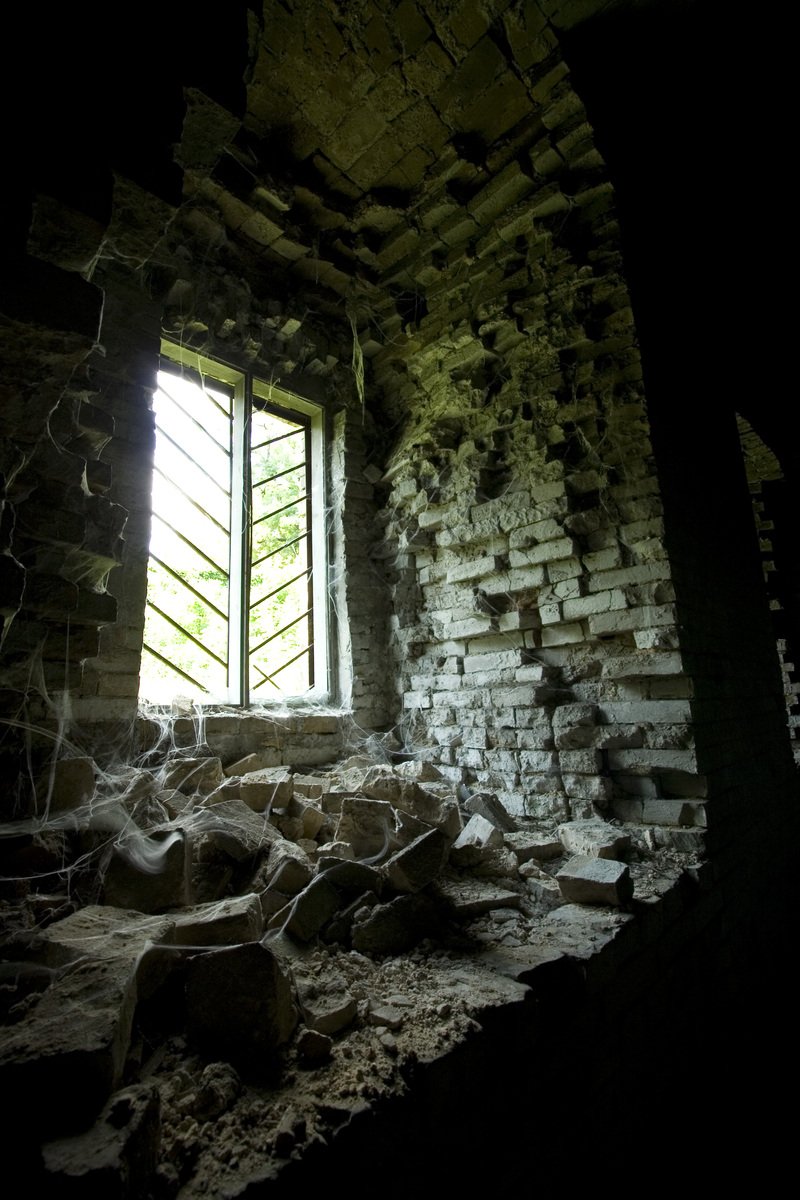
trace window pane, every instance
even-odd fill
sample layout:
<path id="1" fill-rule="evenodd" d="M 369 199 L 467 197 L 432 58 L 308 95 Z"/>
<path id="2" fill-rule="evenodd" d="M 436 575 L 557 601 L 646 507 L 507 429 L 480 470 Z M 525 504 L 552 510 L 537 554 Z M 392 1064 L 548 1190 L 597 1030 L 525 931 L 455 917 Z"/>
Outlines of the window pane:
<path id="1" fill-rule="evenodd" d="M 140 696 L 149 702 L 168 703 L 178 694 L 205 701 L 227 699 L 227 666 L 230 538 L 231 400 L 223 391 L 168 372 L 160 372 L 154 400 L 156 439 L 152 503 L 153 510 L 146 616 L 140 688 Z"/>
<path id="2" fill-rule="evenodd" d="M 313 684 L 311 647 L 312 637 L 310 502 L 308 493 L 309 461 L 309 437 L 306 423 L 266 409 L 253 411 L 251 435 L 251 537 L 249 627 L 250 687 L 254 701 L 305 692 Z"/>

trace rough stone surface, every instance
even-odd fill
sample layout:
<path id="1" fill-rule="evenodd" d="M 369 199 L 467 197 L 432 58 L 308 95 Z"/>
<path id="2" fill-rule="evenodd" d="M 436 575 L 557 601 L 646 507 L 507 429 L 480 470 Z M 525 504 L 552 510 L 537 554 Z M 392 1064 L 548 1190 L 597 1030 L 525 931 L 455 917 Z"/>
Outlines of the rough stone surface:
<path id="1" fill-rule="evenodd" d="M 186 989 L 188 1029 L 190 1037 L 207 1053 L 246 1067 L 269 1058 L 291 1035 L 297 1020 L 288 977 L 270 949 L 262 943 L 250 944 L 214 950 L 190 958 L 187 966 Z"/>
<path id="2" fill-rule="evenodd" d="M 158 1162 L 160 1146 L 160 1093 L 153 1084 L 132 1086 L 119 1091 L 111 1096 L 93 1127 L 86 1133 L 70 1138 L 55 1140 L 45 1144 L 42 1149 L 47 1177 L 46 1194 L 83 1196 L 88 1200 L 132 1200 L 147 1193 Z"/>
<path id="3" fill-rule="evenodd" d="M 575 856 L 555 875 L 565 901 L 573 903 L 620 905 L 627 904 L 632 898 L 634 889 L 629 869 L 625 864 L 610 859 L 584 856 Z"/>

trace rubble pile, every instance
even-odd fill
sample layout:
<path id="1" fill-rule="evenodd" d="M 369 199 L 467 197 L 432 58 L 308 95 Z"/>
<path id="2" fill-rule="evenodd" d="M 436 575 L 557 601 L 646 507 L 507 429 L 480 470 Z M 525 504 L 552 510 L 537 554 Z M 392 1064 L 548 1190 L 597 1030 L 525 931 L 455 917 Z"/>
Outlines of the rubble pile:
<path id="1" fill-rule="evenodd" d="M 50 1185 L 88 1188 L 81 1194 L 191 1196 L 208 1188 L 209 1171 L 225 1179 L 226 1195 L 238 1195 L 236 1180 L 267 1178 L 319 1136 L 333 1101 L 348 1114 L 407 1087 L 415 1069 L 475 1034 L 487 1008 L 525 1002 L 527 970 L 555 954 L 588 954 L 632 919 L 632 906 L 672 883 L 689 860 L 678 845 L 679 831 L 658 831 L 591 818 L 550 826 L 510 814 L 492 793 L 458 791 L 433 765 L 409 758 L 393 763 L 357 756 L 309 775 L 260 764 L 257 754 L 229 765 L 198 747 L 172 753 L 157 767 L 127 768 L 116 796 L 91 797 L 96 770 L 91 760 L 65 759 L 55 767 L 47 826 L 21 822 L 2 841 L 6 928 L 2 969 L 0 1075 L 5 1090 L 19 1099 L 18 1142 Z M 38 1112 L 33 1145 L 26 1114 Z"/>

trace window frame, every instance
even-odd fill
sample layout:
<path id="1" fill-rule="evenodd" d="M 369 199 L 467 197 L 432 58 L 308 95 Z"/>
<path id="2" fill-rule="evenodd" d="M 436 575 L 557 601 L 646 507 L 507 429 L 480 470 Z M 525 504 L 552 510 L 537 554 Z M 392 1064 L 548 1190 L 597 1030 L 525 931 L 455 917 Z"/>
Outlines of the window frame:
<path id="1" fill-rule="evenodd" d="M 200 698 L 201 706 L 229 705 L 248 709 L 308 703 L 327 703 L 331 699 L 329 646 L 328 563 L 326 524 L 326 465 L 325 407 L 320 403 L 264 380 L 254 373 L 162 338 L 159 370 L 177 371 L 208 385 L 220 385 L 230 391 L 232 405 L 231 440 L 230 536 L 228 598 L 227 700 Z M 306 427 L 306 443 L 310 453 L 307 467 L 310 586 L 310 687 L 301 693 L 252 698 L 249 677 L 249 633 L 251 516 L 252 493 L 251 454 L 252 412 L 258 408 L 295 421 Z M 143 644 L 143 653 L 151 652 Z"/>

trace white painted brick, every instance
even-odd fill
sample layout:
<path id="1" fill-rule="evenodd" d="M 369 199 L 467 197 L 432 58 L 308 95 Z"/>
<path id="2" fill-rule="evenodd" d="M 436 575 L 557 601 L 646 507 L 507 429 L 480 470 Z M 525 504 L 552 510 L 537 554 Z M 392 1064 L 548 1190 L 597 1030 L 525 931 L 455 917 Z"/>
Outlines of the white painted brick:
<path id="1" fill-rule="evenodd" d="M 535 701 L 536 689 L 529 685 L 519 685 L 508 687 L 501 687 L 491 690 L 490 704 L 511 708 L 533 705 Z"/>
<path id="2" fill-rule="evenodd" d="M 560 623 L 562 618 L 561 605 L 558 603 L 547 603 L 539 605 L 539 613 L 541 620 L 542 626 L 552 625 Z"/>
<path id="3" fill-rule="evenodd" d="M 510 685 L 516 682 L 516 672 L 512 667 L 499 670 L 491 671 L 477 671 L 465 677 L 465 686 L 478 688 L 491 687 L 498 685 Z"/>
<path id="4" fill-rule="evenodd" d="M 431 703 L 434 708 L 452 707 L 453 708 L 462 708 L 469 707 L 475 704 L 475 694 L 470 688 L 457 691 L 450 691 L 434 692 L 431 698 Z"/>
<path id="5" fill-rule="evenodd" d="M 564 534 L 563 526 L 558 522 L 552 519 L 547 519 L 529 524 L 514 530 L 509 537 L 509 548 L 513 550 L 523 549 L 537 543 L 563 538 Z"/>
<path id="6" fill-rule="evenodd" d="M 592 749 L 576 749 L 574 750 L 560 750 L 558 758 L 559 765 L 562 771 L 574 774 L 596 774 L 602 769 L 602 753 Z"/>
<path id="7" fill-rule="evenodd" d="M 612 792 L 612 781 L 608 778 L 599 775 L 565 774 L 562 778 L 563 787 L 569 796 L 595 801 L 603 803 L 609 800 Z"/>
<path id="8" fill-rule="evenodd" d="M 629 749 L 607 750 L 609 769 L 643 774 L 656 772 L 660 769 L 667 770 L 680 770 L 695 773 L 697 768 L 695 752 L 689 749 L 677 750 Z"/>
<path id="9" fill-rule="evenodd" d="M 653 627 L 675 623 L 675 609 L 670 604 L 662 606 L 644 606 L 622 611 L 608 612 L 589 617 L 589 629 L 593 636 L 635 630 L 644 630 L 651 631 Z"/>
<path id="10" fill-rule="evenodd" d="M 457 583 L 481 579 L 494 574 L 502 569 L 502 561 L 499 556 L 492 555 L 481 558 L 449 568 L 447 572 L 447 583 Z"/>
<path id="11" fill-rule="evenodd" d="M 524 521 L 524 515 L 527 511 L 530 504 L 530 492 L 523 490 L 506 493 L 502 497 L 486 501 L 473 506 L 470 510 L 470 517 L 473 523 L 479 524 L 484 522 L 495 523 L 502 526 L 503 519 L 510 520 L 522 516 Z M 504 527 L 509 528 L 514 526 L 507 525 Z"/>
<path id="12" fill-rule="evenodd" d="M 583 578 L 579 577 L 575 577 L 554 583 L 551 589 L 553 597 L 558 600 L 574 599 L 580 597 L 582 593 Z"/>
<path id="13" fill-rule="evenodd" d="M 539 588 L 547 582 L 548 575 L 545 567 L 532 565 L 524 568 L 515 568 L 508 571 L 502 584 L 496 588 L 486 586 L 487 594 L 495 594 L 500 590 L 514 593 Z"/>
<path id="14" fill-rule="evenodd" d="M 634 631 L 634 641 L 637 648 L 649 650 L 656 649 L 677 649 L 679 645 L 678 630 L 671 626 L 660 629 L 640 629 Z"/>
<path id="15" fill-rule="evenodd" d="M 522 683 L 536 683 L 544 681 L 548 676 L 546 667 L 540 663 L 531 663 L 518 667 L 515 677 L 517 682 Z"/>
<path id="16" fill-rule="evenodd" d="M 609 570 L 621 565 L 621 554 L 619 546 L 615 546 L 589 553 L 583 556 L 583 564 L 587 571 L 591 572 Z"/>
<path id="17" fill-rule="evenodd" d="M 548 500 L 555 499 L 565 494 L 566 488 L 563 480 L 559 480 L 548 483 L 545 483 L 536 485 L 531 488 L 531 496 L 535 503 L 540 503 Z"/>
<path id="18" fill-rule="evenodd" d="M 633 584 L 664 580 L 669 579 L 669 569 L 666 563 L 654 563 L 652 564 L 642 564 L 617 570 L 601 571 L 593 575 L 589 582 L 589 590 L 594 591 L 629 586 Z"/>
<path id="19" fill-rule="evenodd" d="M 439 507 L 431 507 L 422 511 L 418 515 L 418 523 L 421 530 L 428 530 L 435 531 L 441 529 L 448 518 L 449 514 L 449 508 L 443 506 Z"/>
<path id="20" fill-rule="evenodd" d="M 519 762 L 521 770 L 540 772 L 549 772 L 558 766 L 557 757 L 554 752 L 546 750 L 519 750 Z"/>
<path id="21" fill-rule="evenodd" d="M 621 724 L 642 722 L 662 724 L 685 723 L 691 719 L 691 710 L 689 702 L 685 700 L 659 700 L 628 703 L 602 703 L 598 711 L 601 720 L 606 723 L 617 723 Z"/>
<path id="22" fill-rule="evenodd" d="M 682 670 L 681 655 L 676 652 L 665 651 L 647 653 L 618 655 L 604 661 L 602 669 L 602 677 L 617 679 L 635 676 L 660 676 L 679 675 Z"/>
<path id="23" fill-rule="evenodd" d="M 554 584 L 563 580 L 575 578 L 583 574 L 583 568 L 579 559 L 572 555 L 571 557 L 551 562 L 547 565 L 547 573 L 549 581 Z"/>
<path id="24" fill-rule="evenodd" d="M 579 624 L 551 625 L 542 630 L 542 646 L 547 647 L 580 642 L 584 640 L 583 627 Z"/>
<path id="25" fill-rule="evenodd" d="M 563 537 L 553 541 L 543 542 L 531 547 L 524 552 L 514 551 L 509 556 L 512 567 L 521 567 L 560 560 L 573 555 L 575 547 L 573 539 Z"/>
<path id="26" fill-rule="evenodd" d="M 592 595 L 572 600 L 565 600 L 562 606 L 564 620 L 579 619 L 597 614 L 626 608 L 626 600 L 625 593 L 620 589 L 614 589 L 609 591 L 599 592 Z"/>
<path id="27" fill-rule="evenodd" d="M 446 629 L 448 639 L 462 639 L 473 638 L 482 634 L 496 631 L 497 625 L 494 619 L 481 616 L 462 621 L 453 621 Z"/>
<path id="28" fill-rule="evenodd" d="M 432 676 L 424 677 L 413 676 L 411 681 L 413 689 L 423 686 L 428 686 L 437 691 L 448 690 L 455 690 L 462 686 L 463 677 L 461 674 L 447 673 L 440 674 L 435 672 Z"/>
<path id="29" fill-rule="evenodd" d="M 504 631 L 509 631 L 539 628 L 542 624 L 539 612 L 533 609 L 520 609 L 499 615 L 499 630 Z"/>
<path id="30" fill-rule="evenodd" d="M 499 634 L 493 631 L 487 631 L 487 635 L 469 639 L 468 646 L 468 654 L 486 654 L 498 651 L 502 652 L 511 649 L 523 648 L 526 644 L 526 635 L 524 631 L 512 631 L 503 634 Z"/>
<path id="31" fill-rule="evenodd" d="M 522 667 L 522 650 L 516 649 L 509 650 L 496 650 L 491 654 L 468 654 L 464 660 L 464 674 L 470 674 L 476 671 L 504 671 L 506 667 Z"/>

